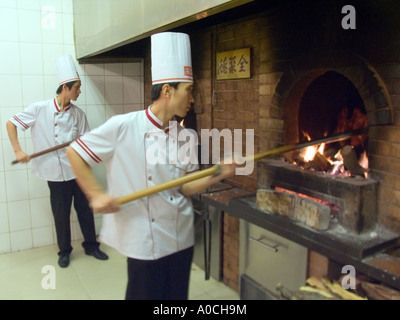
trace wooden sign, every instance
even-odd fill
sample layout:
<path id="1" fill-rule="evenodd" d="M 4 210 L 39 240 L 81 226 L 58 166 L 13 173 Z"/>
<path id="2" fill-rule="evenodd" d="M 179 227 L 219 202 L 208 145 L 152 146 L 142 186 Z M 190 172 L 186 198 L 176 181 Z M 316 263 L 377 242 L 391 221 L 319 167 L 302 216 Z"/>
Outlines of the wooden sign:
<path id="1" fill-rule="evenodd" d="M 250 48 L 244 48 L 236 50 L 217 53 L 216 60 L 216 68 L 217 80 L 236 79 L 246 78 L 250 78 Z"/>

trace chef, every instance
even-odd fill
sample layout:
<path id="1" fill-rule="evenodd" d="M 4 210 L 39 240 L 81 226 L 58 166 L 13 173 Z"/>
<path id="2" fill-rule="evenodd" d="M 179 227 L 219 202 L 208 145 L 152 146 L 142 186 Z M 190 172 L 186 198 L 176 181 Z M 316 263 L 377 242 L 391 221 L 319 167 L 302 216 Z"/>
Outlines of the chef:
<path id="1" fill-rule="evenodd" d="M 81 92 L 81 81 L 73 60 L 70 55 L 64 55 L 56 58 L 56 69 L 59 82 L 55 98 L 34 103 L 12 117 L 6 124 L 9 138 L 18 162 L 28 163 L 31 159 L 22 149 L 18 139 L 17 129 L 24 131 L 31 128 L 31 133 L 34 152 L 42 151 L 77 138 L 90 129 L 84 112 L 70 101 L 76 101 Z M 87 255 L 92 255 L 96 258 L 102 260 L 108 259 L 107 255 L 99 250 L 99 243 L 96 238 L 93 213 L 85 196 L 75 181 L 75 176 L 67 157 L 65 148 L 32 159 L 32 172 L 36 176 L 47 181 L 50 191 L 51 208 L 53 213 L 59 251 L 58 265 L 63 268 L 69 265 L 72 250 L 71 241 L 70 218 L 72 199 L 77 214 L 84 240 L 82 244 Z"/>
<path id="2" fill-rule="evenodd" d="M 182 176 L 198 170 L 198 163 L 179 157 L 179 151 L 184 143 L 177 138 L 183 129 L 175 119 L 175 116 L 184 117 L 194 101 L 192 93 L 193 87 L 193 78 L 189 36 L 183 33 L 165 32 L 151 36 L 152 79 L 151 104 L 145 110 L 114 116 L 101 126 L 79 138 L 69 147 L 67 153 L 78 181 L 88 198 L 94 210 L 98 212 L 111 213 L 104 216 L 100 237 L 101 241 L 114 248 L 127 257 L 128 269 L 128 280 L 125 299 L 130 300 L 184 300 L 188 298 L 188 290 L 194 243 L 193 209 L 190 196 L 225 178 L 234 174 L 234 165 L 224 165 L 219 175 L 198 180 L 145 197 L 120 206 L 117 202 L 116 198 L 139 191 Z M 106 164 L 108 190 L 104 192 L 89 168 L 103 162 Z M 189 150 L 197 150 L 195 136 L 188 140 L 194 145 Z"/>

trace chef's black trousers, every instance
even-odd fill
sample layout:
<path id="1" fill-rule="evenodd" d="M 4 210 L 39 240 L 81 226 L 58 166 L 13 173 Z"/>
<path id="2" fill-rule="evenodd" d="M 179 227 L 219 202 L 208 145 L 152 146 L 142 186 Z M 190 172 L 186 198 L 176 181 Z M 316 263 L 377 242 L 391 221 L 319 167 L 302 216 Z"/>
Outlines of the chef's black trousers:
<path id="1" fill-rule="evenodd" d="M 128 282 L 126 294 L 126 300 L 188 300 L 189 283 L 193 254 L 193 247 L 189 248 L 156 260 L 141 260 L 128 258 Z"/>
<path id="2" fill-rule="evenodd" d="M 58 255 L 65 254 L 70 254 L 72 250 L 71 241 L 71 226 L 70 219 L 72 200 L 74 203 L 74 207 L 77 215 L 84 241 L 82 245 L 87 253 L 99 247 L 100 244 L 96 241 L 94 218 L 93 212 L 84 194 L 76 182 L 76 180 L 70 180 L 68 181 L 56 182 L 48 181 L 48 185 L 50 190 L 50 196 L 51 206 L 54 218 L 58 245 L 59 249 Z"/>

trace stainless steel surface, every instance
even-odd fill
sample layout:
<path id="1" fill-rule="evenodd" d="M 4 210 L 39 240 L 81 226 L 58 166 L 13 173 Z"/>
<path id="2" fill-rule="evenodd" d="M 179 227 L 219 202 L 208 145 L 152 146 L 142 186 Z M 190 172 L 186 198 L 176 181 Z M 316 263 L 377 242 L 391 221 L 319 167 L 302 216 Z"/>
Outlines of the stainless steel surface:
<path id="1" fill-rule="evenodd" d="M 221 221 L 222 219 L 220 211 L 211 206 L 205 206 L 200 202 L 195 203 L 195 245 L 193 262 L 205 271 L 205 278 L 208 279 L 208 275 L 219 281 L 221 278 L 222 268 L 221 264 L 222 254 L 222 243 L 221 239 L 222 235 L 222 225 Z M 205 257 L 209 258 L 208 266 Z M 207 219 L 208 214 L 208 223 L 204 223 Z M 207 244 L 210 244 L 209 250 Z M 207 228 L 205 233 L 205 228 Z"/>
<path id="2" fill-rule="evenodd" d="M 271 245 L 263 242 L 263 241 L 265 238 L 263 237 L 256 239 L 250 236 L 249 239 L 251 241 L 260 245 L 265 248 L 266 248 L 275 252 L 278 252 L 278 247 L 281 245 L 279 244 L 273 244 Z"/>
<path id="3" fill-rule="evenodd" d="M 240 294 L 241 300 L 279 300 L 275 293 L 270 291 L 261 285 L 253 279 L 245 274 L 240 275 Z"/>
<path id="4" fill-rule="evenodd" d="M 299 287 L 305 284 L 307 265 L 307 248 L 289 240 L 241 219 L 240 224 L 239 272 L 240 276 L 245 275 L 249 278 L 258 283 L 260 288 L 263 288 L 270 293 L 276 294 L 276 285 L 281 282 L 285 287 L 291 290 L 298 290 Z M 249 292 L 249 290 L 241 290 L 241 292 Z M 250 297 L 240 297 L 247 300 Z"/>
<path id="5" fill-rule="evenodd" d="M 221 280 L 222 274 L 222 239 L 223 235 L 222 222 L 222 214 L 219 209 L 211 205 L 205 204 L 202 200 L 202 195 L 221 191 L 231 189 L 233 186 L 220 182 L 209 187 L 205 193 L 193 195 L 192 199 L 194 207 L 195 217 L 195 245 L 193 262 L 205 271 L 205 279 L 209 279 L 210 276 L 219 281 Z"/>

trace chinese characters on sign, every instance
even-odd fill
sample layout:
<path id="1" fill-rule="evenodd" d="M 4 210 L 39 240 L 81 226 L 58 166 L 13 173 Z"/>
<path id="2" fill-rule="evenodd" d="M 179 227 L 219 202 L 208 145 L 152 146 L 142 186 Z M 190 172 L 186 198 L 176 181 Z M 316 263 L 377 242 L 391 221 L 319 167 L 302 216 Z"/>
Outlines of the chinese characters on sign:
<path id="1" fill-rule="evenodd" d="M 250 48 L 245 48 L 237 50 L 230 51 L 217 53 L 216 69 L 217 76 L 217 80 L 233 79 L 244 78 L 250 78 Z"/>

